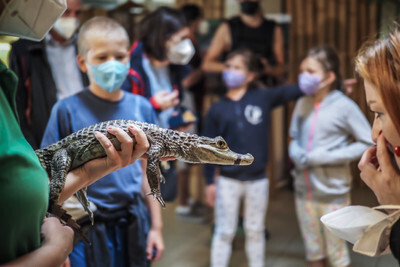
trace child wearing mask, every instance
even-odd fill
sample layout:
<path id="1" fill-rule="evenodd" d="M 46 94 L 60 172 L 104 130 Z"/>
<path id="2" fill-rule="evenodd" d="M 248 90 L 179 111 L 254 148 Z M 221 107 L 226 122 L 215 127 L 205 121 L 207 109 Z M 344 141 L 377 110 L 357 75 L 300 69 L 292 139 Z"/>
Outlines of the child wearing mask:
<path id="1" fill-rule="evenodd" d="M 223 98 L 211 107 L 206 118 L 204 126 L 204 136 L 221 136 L 229 143 L 233 150 L 243 153 L 251 153 L 255 159 L 251 166 L 220 166 L 217 173 L 214 165 L 205 165 L 205 175 L 207 180 L 206 195 L 207 203 L 215 208 L 215 226 L 211 249 L 211 266 L 223 267 L 228 265 L 231 253 L 232 241 L 237 227 L 240 202 L 244 197 L 244 225 L 246 237 L 246 252 L 249 262 L 249 266 L 264 266 L 265 242 L 264 234 L 265 228 L 264 224 L 268 201 L 268 190 L 269 184 L 265 172 L 268 160 L 268 140 L 271 109 L 303 96 L 303 92 L 297 85 L 287 86 L 270 90 L 256 89 L 250 89 L 255 77 L 256 65 L 256 60 L 253 54 L 247 49 L 239 49 L 229 54 L 225 63 L 225 69 L 223 73 L 223 80 L 228 90 Z M 217 176 L 216 181 L 213 176 Z"/>
<path id="2" fill-rule="evenodd" d="M 82 240 L 78 242 L 70 256 L 72 266 L 137 266 L 148 266 L 151 260 L 158 260 L 162 255 L 164 248 L 162 232 L 161 206 L 150 197 L 143 199 L 141 193 L 150 192 L 144 169 L 146 165 L 144 159 L 117 171 L 88 187 L 87 193 L 90 201 L 98 207 L 95 213 L 95 225 L 86 233 L 93 246 L 86 245 Z M 128 73 L 129 67 L 129 41 L 128 36 L 124 28 L 114 20 L 104 17 L 96 17 L 87 21 L 80 29 L 78 39 L 78 47 L 79 53 L 77 57 L 79 68 L 90 77 L 90 85 L 86 90 L 57 102 L 53 108 L 41 145 L 43 147 L 53 143 L 80 129 L 99 122 L 117 119 L 127 119 L 155 123 L 156 119 L 155 113 L 151 105 L 144 97 L 124 92 L 120 88 Z"/>
<path id="3" fill-rule="evenodd" d="M 300 64 L 299 84 L 315 92 L 308 96 L 301 98 L 297 103 L 293 113 L 290 128 L 290 136 L 292 140 L 289 146 L 289 155 L 295 166 L 293 171 L 295 190 L 295 198 L 297 215 L 306 249 L 306 256 L 309 266 L 328 266 L 327 257 L 332 266 L 350 266 L 350 259 L 346 242 L 324 228 L 319 218 L 327 213 L 341 208 L 350 204 L 350 198 L 351 174 L 350 163 L 360 157 L 367 148 L 373 145 L 370 134 L 371 128 L 369 123 L 357 105 L 351 99 L 340 91 L 344 88 L 339 71 L 339 59 L 335 50 L 327 45 L 311 48 Z"/>

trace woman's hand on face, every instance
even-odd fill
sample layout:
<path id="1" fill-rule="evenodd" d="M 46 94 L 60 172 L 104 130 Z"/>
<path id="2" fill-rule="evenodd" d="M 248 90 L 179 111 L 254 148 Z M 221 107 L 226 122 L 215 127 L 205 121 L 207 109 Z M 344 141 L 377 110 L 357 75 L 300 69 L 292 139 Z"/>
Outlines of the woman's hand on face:
<path id="1" fill-rule="evenodd" d="M 158 103 L 159 106 L 161 110 L 165 110 L 169 108 L 174 107 L 179 104 L 179 92 L 178 90 L 174 90 L 171 92 L 165 91 L 161 91 L 155 94 L 153 97 L 156 103 Z"/>
<path id="2" fill-rule="evenodd" d="M 359 170 L 361 171 L 360 176 L 363 181 L 371 188 L 381 205 L 400 205 L 400 174 L 395 169 L 386 146 L 386 141 L 382 133 L 377 140 L 377 145 L 366 150 L 363 155 L 358 165 Z"/>

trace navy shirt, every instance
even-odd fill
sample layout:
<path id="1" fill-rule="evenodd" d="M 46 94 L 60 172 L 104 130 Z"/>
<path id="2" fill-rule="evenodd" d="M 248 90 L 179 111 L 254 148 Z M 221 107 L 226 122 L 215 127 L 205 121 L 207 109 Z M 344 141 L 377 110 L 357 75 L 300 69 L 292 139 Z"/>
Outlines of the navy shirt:
<path id="1" fill-rule="evenodd" d="M 230 166 L 220 166 L 220 175 L 244 181 L 260 179 L 266 177 L 265 170 L 268 163 L 270 114 L 272 109 L 278 106 L 303 96 L 303 94 L 297 85 L 290 85 L 272 89 L 266 89 L 248 90 L 240 100 L 234 101 L 226 97 L 224 97 L 210 108 L 205 122 L 203 135 L 211 137 L 221 136 L 225 139 L 231 150 L 238 153 L 251 153 L 254 157 L 254 161 L 251 165 L 245 166 L 236 165 Z M 205 174 L 207 181 L 207 185 L 213 183 L 213 178 L 215 170 L 215 166 L 208 163 L 205 167 Z"/>
<path id="2" fill-rule="evenodd" d="M 122 99 L 115 102 L 111 102 L 97 97 L 90 90 L 86 90 L 70 97 L 58 101 L 53 108 L 51 114 L 42 142 L 41 147 L 49 145 L 78 130 L 99 122 L 118 119 L 126 119 L 146 122 L 155 123 L 156 119 L 154 110 L 146 98 L 125 92 Z M 140 160 L 126 167 L 112 173 L 97 181 L 88 187 L 88 197 L 97 207 L 106 210 L 110 210 L 129 209 L 133 207 L 134 197 L 135 193 L 140 193 L 142 181 L 142 170 Z"/>

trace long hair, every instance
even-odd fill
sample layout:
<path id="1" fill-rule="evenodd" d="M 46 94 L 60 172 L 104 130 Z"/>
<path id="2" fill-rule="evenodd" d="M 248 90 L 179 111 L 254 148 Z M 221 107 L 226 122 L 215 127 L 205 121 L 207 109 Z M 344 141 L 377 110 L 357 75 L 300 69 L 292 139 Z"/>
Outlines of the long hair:
<path id="1" fill-rule="evenodd" d="M 400 120 L 398 119 L 400 115 L 400 33 L 398 29 L 396 29 L 384 37 L 374 41 L 370 41 L 364 44 L 359 51 L 355 59 L 356 73 L 363 79 L 374 86 L 377 90 L 381 97 L 384 105 L 398 132 L 400 133 Z"/>
<path id="2" fill-rule="evenodd" d="M 167 41 L 172 35 L 176 33 L 180 30 L 187 26 L 186 20 L 182 12 L 179 10 L 167 7 L 161 7 L 148 15 L 141 21 L 140 25 L 139 36 L 139 40 L 143 42 L 144 52 L 151 57 L 157 60 L 162 61 L 166 59 L 166 49 L 165 45 Z"/>

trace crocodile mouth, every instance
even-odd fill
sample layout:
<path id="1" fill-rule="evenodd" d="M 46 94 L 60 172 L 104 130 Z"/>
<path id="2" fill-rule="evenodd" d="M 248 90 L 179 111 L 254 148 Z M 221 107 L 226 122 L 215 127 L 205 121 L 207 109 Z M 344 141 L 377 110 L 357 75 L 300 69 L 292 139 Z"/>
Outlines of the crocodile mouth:
<path id="1" fill-rule="evenodd" d="M 221 138 L 217 142 L 213 140 L 210 141 L 210 144 L 206 143 L 200 144 L 195 147 L 191 152 L 198 163 L 205 163 L 221 165 L 249 165 L 253 163 L 254 157 L 250 153 L 244 154 L 237 153 L 229 149 L 224 140 Z M 218 145 L 221 147 L 216 147 Z"/>
<path id="2" fill-rule="evenodd" d="M 251 154 L 247 153 L 246 155 L 238 155 L 236 160 L 234 161 L 234 165 L 248 165 L 252 164 L 253 160 L 254 162 L 254 158 Z"/>
<path id="3" fill-rule="evenodd" d="M 254 157 L 250 154 L 249 153 L 245 154 L 241 154 L 228 150 L 222 151 L 208 150 L 207 153 L 197 153 L 197 157 L 199 158 L 203 158 L 202 162 L 207 163 L 222 165 L 249 165 L 253 163 L 254 159 Z"/>

